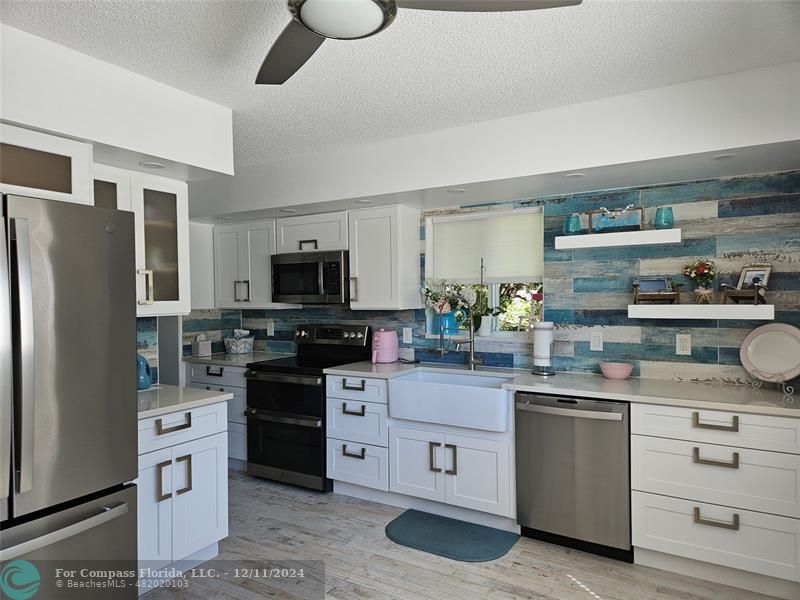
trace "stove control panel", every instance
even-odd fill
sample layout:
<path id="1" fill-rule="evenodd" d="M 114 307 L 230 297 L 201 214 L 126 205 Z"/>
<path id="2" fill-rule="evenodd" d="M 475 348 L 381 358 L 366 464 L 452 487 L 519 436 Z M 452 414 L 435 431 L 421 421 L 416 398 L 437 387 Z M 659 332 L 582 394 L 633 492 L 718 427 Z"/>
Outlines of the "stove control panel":
<path id="1" fill-rule="evenodd" d="M 369 340 L 369 336 L 370 330 L 369 326 L 347 325 L 323 325 L 302 325 L 298 326 L 295 332 L 295 341 L 299 343 L 322 344 L 332 344 L 354 346 L 366 346 Z"/>

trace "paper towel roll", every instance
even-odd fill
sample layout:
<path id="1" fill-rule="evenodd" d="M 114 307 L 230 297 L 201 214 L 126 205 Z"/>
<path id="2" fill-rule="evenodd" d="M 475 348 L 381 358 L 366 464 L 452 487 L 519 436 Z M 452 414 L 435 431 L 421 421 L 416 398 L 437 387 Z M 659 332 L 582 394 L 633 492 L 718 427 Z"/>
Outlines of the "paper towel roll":
<path id="1" fill-rule="evenodd" d="M 534 366 L 545 367 L 551 367 L 553 360 L 552 355 L 554 335 L 553 337 L 554 322 L 538 322 L 534 324 L 533 345 L 533 362 Z"/>

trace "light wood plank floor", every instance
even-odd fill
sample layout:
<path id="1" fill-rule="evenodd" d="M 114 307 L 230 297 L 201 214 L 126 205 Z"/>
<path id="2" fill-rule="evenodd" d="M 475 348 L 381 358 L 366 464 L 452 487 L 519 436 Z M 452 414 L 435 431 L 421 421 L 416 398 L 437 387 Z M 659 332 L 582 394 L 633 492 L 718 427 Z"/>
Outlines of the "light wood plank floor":
<path id="1" fill-rule="evenodd" d="M 578 600 L 766 600 L 770 597 L 645 567 L 628 564 L 528 539 L 523 537 L 505 557 L 483 564 L 458 562 L 397 545 L 384 536 L 384 526 L 403 510 L 336 494 L 321 494 L 230 472 L 230 536 L 221 543 L 220 559 L 245 562 L 250 566 L 285 560 L 324 560 L 326 598 L 342 600 L 360 599 L 455 600 L 489 599 Z M 254 600 L 262 598 L 300 599 L 290 583 L 275 585 L 263 581 L 196 579 L 183 591 L 160 589 L 147 594 L 145 600 L 177 599 Z"/>

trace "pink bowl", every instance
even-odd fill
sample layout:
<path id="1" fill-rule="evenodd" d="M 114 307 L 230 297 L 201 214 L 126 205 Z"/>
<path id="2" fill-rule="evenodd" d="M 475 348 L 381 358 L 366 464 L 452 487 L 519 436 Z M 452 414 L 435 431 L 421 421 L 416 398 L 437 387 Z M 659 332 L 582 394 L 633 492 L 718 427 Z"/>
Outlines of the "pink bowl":
<path id="1" fill-rule="evenodd" d="M 630 375 L 633 369 L 633 365 L 629 363 L 611 362 L 601 362 L 600 365 L 601 370 L 604 376 L 609 379 L 622 380 L 627 379 Z"/>

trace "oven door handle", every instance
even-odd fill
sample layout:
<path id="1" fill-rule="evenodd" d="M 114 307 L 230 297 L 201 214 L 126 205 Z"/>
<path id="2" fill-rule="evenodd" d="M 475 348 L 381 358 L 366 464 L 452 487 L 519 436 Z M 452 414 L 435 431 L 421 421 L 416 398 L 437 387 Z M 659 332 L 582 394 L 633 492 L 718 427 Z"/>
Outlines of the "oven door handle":
<path id="1" fill-rule="evenodd" d="M 284 383 L 315 386 L 319 387 L 323 385 L 323 377 L 295 375 L 288 375 L 258 372 L 249 370 L 245 372 L 245 378 L 262 381 L 278 383 Z"/>
<path id="2" fill-rule="evenodd" d="M 269 414 L 253 409 L 249 409 L 245 411 L 247 417 L 257 420 L 283 424 L 293 425 L 318 429 L 322 428 L 322 421 L 320 418 L 286 417 Z"/>

